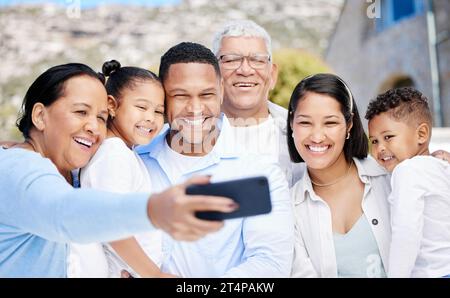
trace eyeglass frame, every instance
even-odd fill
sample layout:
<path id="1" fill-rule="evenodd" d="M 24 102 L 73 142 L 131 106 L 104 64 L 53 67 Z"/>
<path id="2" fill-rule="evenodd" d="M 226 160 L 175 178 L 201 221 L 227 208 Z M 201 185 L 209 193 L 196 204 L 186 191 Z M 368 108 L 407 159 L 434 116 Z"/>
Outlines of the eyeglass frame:
<path id="1" fill-rule="evenodd" d="M 248 64 L 251 68 L 256 70 L 259 69 L 263 69 L 272 62 L 272 60 L 271 55 L 267 54 L 257 54 L 249 55 L 229 54 L 225 54 L 217 57 L 218 61 L 222 64 L 224 64 L 222 60 L 223 57 L 228 56 L 233 56 L 240 57 L 240 65 L 234 68 L 225 68 L 228 70 L 235 70 L 241 67 L 243 63 L 244 59 L 246 59 Z M 268 61 L 264 62 L 264 66 L 262 67 L 255 67 L 251 65 L 251 58 L 258 57 L 259 57 L 263 56 L 268 59 L 266 60 Z"/>

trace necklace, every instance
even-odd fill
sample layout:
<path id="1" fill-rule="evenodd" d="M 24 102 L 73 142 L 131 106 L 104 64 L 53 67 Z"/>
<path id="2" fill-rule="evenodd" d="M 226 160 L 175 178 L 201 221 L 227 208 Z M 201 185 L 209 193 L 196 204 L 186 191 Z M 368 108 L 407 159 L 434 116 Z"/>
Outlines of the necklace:
<path id="1" fill-rule="evenodd" d="M 318 187 L 325 187 L 330 186 L 336 184 L 342 180 L 347 177 L 353 164 L 353 160 L 349 165 L 349 166 L 345 174 L 333 181 L 329 183 L 323 183 L 325 184 L 318 183 L 310 179 L 312 184 Z"/>

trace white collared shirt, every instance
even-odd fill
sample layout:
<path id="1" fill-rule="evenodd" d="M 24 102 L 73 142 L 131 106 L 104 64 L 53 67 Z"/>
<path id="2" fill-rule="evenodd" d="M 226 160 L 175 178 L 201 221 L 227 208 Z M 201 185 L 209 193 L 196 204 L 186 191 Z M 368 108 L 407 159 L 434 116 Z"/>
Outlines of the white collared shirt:
<path id="1" fill-rule="evenodd" d="M 264 157 L 245 155 L 236 151 L 233 141 L 233 136 L 227 118 L 222 116 L 221 124 L 219 123 L 220 135 L 212 151 L 195 162 L 192 167 L 174 175 L 170 175 L 173 168 L 170 164 L 182 159 L 173 157 L 174 152 L 168 152 L 165 142 L 168 129 L 151 144 L 137 149 L 149 171 L 153 186 L 155 191 L 160 191 L 172 185 L 183 182 L 194 175 L 212 175 L 212 181 L 220 181 L 239 178 L 264 175 L 268 178 L 270 186 L 272 206 L 272 212 L 264 215 L 233 219 L 225 221 L 225 226 L 220 230 L 194 242 L 183 242 L 165 238 L 163 242 L 164 260 L 162 268 L 163 271 L 187 277 L 288 277 L 291 270 L 294 240 L 293 226 L 293 218 L 287 182 L 285 177 L 280 168 L 276 164 L 265 162 Z"/>
<path id="2" fill-rule="evenodd" d="M 309 175 L 307 171 L 303 177 L 291 190 L 295 221 L 295 247 L 292 277 L 337 277 L 337 266 L 335 249 L 333 240 L 332 221 L 331 211 L 325 201 L 316 195 L 313 189 Z M 389 174 L 370 157 L 362 160 L 353 158 L 360 178 L 364 185 L 364 194 L 362 202 L 362 209 L 369 222 L 378 247 L 384 268 L 388 268 L 388 257 L 391 231 L 390 227 L 388 199 L 390 191 Z M 367 271 L 374 267 L 380 264 L 372 264 L 368 262 Z"/>
<path id="3" fill-rule="evenodd" d="M 392 193 L 389 199 L 391 205 L 392 239 L 390 250 L 389 277 L 441 277 L 450 274 L 450 164 L 439 159 L 429 156 L 417 156 L 402 162 L 394 169 L 391 182 L 392 186 Z"/>

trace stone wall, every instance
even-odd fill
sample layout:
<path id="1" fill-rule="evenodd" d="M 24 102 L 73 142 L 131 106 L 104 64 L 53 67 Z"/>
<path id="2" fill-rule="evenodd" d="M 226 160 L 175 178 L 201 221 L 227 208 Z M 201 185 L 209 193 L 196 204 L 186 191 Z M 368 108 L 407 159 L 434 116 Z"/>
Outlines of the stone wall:
<path id="1" fill-rule="evenodd" d="M 358 105 L 360 113 L 364 115 L 368 102 L 379 93 L 391 88 L 393 83 L 398 79 L 407 77 L 412 79 L 416 87 L 432 100 L 432 92 L 428 45 L 427 27 L 425 13 L 404 19 L 392 26 L 380 32 L 376 32 L 373 19 L 369 19 L 366 14 L 367 2 L 356 0 L 349 0 L 344 7 L 326 55 L 326 60 L 337 74 L 343 77 L 351 87 Z M 444 126 L 450 126 L 450 43 L 447 39 L 439 45 L 439 62 L 441 82 L 441 106 L 444 112 Z M 437 16 L 438 32 L 441 32 L 450 26 L 448 14 L 450 13 L 450 2 L 441 0 L 436 2 L 436 9 L 440 12 Z"/>

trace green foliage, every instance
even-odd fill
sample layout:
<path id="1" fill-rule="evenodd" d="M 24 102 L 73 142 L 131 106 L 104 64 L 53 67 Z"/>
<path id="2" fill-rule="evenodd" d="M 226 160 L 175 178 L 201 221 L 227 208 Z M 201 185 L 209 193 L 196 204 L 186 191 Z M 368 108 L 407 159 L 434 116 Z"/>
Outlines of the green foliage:
<path id="1" fill-rule="evenodd" d="M 319 58 L 303 50 L 291 49 L 283 49 L 273 53 L 274 63 L 278 65 L 278 70 L 279 70 L 277 83 L 275 87 L 271 92 L 269 98 L 274 102 L 284 107 L 287 107 L 293 90 L 298 83 L 306 76 L 317 73 L 330 72 L 330 68 Z"/>

